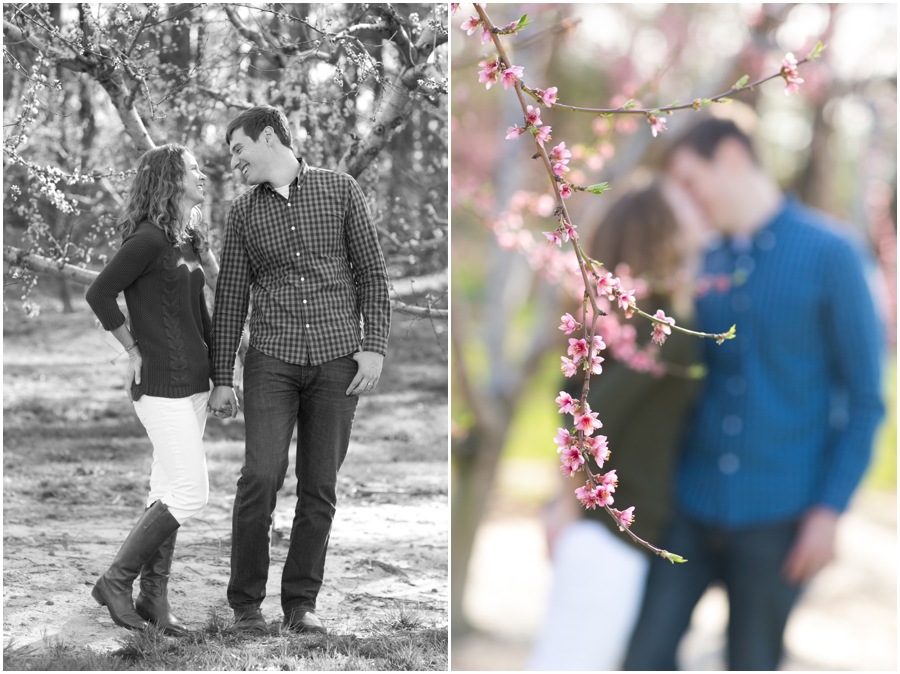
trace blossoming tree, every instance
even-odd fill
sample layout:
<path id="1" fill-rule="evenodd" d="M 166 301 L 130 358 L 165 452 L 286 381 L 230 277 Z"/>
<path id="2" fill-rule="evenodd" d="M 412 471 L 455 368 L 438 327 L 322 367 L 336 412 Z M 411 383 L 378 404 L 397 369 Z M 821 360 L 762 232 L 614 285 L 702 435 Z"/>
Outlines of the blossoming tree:
<path id="1" fill-rule="evenodd" d="M 528 150 L 498 148 L 502 168 L 496 179 L 499 205 L 507 199 L 501 215 L 488 216 L 499 250 L 520 253 L 542 276 L 563 286 L 581 305 L 580 315 L 565 314 L 556 325 L 567 335 L 568 349 L 558 362 L 565 376 L 582 378 L 582 395 L 575 397 L 562 392 L 556 400 L 561 417 L 569 420 L 555 437 L 563 474 L 583 476 L 583 483 L 573 486 L 576 498 L 587 508 L 605 508 L 627 535 L 674 562 L 679 556 L 639 540 L 630 527 L 636 514 L 631 507 L 615 507 L 616 472 L 601 473 L 611 447 L 602 434 L 602 410 L 592 411 L 586 402 L 591 376 L 602 375 L 603 360 L 608 351 L 634 368 L 658 374 L 664 366 L 655 351 L 678 326 L 659 309 L 640 306 L 642 279 L 629 278 L 627 269 L 608 270 L 587 255 L 580 244 L 578 224 L 570 214 L 570 199 L 577 194 L 603 194 L 615 181 L 587 183 L 572 178 L 582 173 L 572 161 L 608 166 L 613 150 L 602 143 L 592 155 L 552 131 L 562 116 L 579 116 L 598 130 L 643 135 L 638 156 L 680 116 L 736 98 L 751 98 L 780 79 L 784 97 L 794 97 L 803 83 L 803 66 L 821 55 L 821 43 L 800 56 L 782 52 L 777 66 L 765 73 L 763 59 L 758 57 L 752 70 L 738 58 L 733 63 L 754 73 L 753 79 L 740 73 L 722 87 L 711 81 L 689 102 L 649 107 L 638 104 L 635 97 L 617 96 L 612 105 L 575 105 L 565 98 L 566 88 L 558 81 L 543 81 L 541 68 L 509 58 L 509 46 L 521 42 L 523 55 L 538 42 L 568 31 L 578 19 L 566 17 L 555 24 L 531 26 L 527 16 L 496 26 L 484 5 L 477 4 L 457 19 L 466 43 L 454 59 L 454 85 L 465 92 L 453 102 L 470 98 L 476 85 L 489 89 L 497 111 L 506 121 L 504 139 L 511 146 L 528 141 Z M 543 327 L 529 346 L 518 339 L 526 354 L 513 364 L 497 359 L 491 329 L 485 329 L 490 355 L 468 356 L 462 336 L 477 320 L 466 303 L 455 301 L 469 290 L 454 290 L 454 391 L 460 391 L 468 421 L 454 427 L 453 562 L 454 614 L 458 614 L 480 502 L 482 508 L 516 405 L 540 355 L 550 342 Z M 458 159 L 454 154 L 453 197 L 457 211 L 470 211 L 475 219 L 485 216 L 489 202 L 484 189 L 456 168 Z M 533 152 L 531 174 L 542 173 L 550 185 L 549 194 L 526 193 L 509 185 L 523 184 L 529 165 L 521 160 Z M 629 319 L 636 314 L 646 321 L 651 340 L 647 348 L 634 348 L 635 327 Z M 523 225 L 524 218 L 535 214 L 555 222 L 544 230 L 539 242 Z M 465 146 L 487 148 L 483 135 L 491 128 L 486 122 L 476 129 L 467 125 Z M 550 324 L 549 302 L 530 307 L 529 326 Z M 486 300 L 501 292 L 510 297 L 490 267 Z M 602 325 L 615 322 L 626 342 L 608 340 Z M 722 325 L 723 333 L 696 336 L 720 341 L 734 337 L 734 329 Z M 583 84 L 571 65 L 560 69 L 570 84 Z M 776 29 L 780 16 L 759 27 L 761 36 Z M 501 322 L 494 304 L 489 304 L 490 326 Z M 621 156 L 620 166 L 634 165 L 634 157 Z M 484 396 L 481 380 L 496 394 Z M 712 286 L 727 279 L 702 279 Z M 459 125 L 454 119 L 454 153 Z M 482 363 L 482 372 L 465 363 Z M 515 334 L 517 329 L 506 323 L 506 331 Z M 456 191 L 469 194 L 465 200 L 457 197 Z M 512 306 L 523 306 L 521 294 Z"/>

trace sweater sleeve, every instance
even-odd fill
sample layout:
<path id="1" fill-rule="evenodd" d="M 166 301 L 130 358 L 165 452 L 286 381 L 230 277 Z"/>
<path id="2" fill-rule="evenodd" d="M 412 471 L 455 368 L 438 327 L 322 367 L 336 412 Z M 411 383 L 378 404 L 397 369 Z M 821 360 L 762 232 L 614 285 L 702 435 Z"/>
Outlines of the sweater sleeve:
<path id="1" fill-rule="evenodd" d="M 164 236 L 154 236 L 155 232 L 146 231 L 134 233 L 125 240 L 120 248 L 94 281 L 86 292 L 86 299 L 106 331 L 117 329 L 126 321 L 116 301 L 119 294 L 152 268 L 158 260 L 166 244 Z"/>

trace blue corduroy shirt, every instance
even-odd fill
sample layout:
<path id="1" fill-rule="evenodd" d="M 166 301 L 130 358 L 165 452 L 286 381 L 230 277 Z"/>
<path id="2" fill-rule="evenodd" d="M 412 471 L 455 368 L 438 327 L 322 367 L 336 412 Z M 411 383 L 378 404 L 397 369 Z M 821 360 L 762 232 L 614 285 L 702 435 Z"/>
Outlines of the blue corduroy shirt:
<path id="1" fill-rule="evenodd" d="M 713 289 L 697 300 L 698 326 L 704 332 L 723 332 L 736 323 L 737 338 L 720 344 L 704 339 L 704 355 L 708 368 L 707 380 L 685 434 L 676 481 L 676 495 L 681 511 L 702 522 L 730 530 L 797 519 L 810 506 L 823 505 L 843 512 L 868 463 L 874 434 L 884 412 L 880 389 L 882 330 L 858 250 L 829 224 L 825 216 L 787 196 L 780 212 L 752 237 L 719 240 L 705 255 L 704 274 L 731 276 L 731 285 L 725 293 Z"/>

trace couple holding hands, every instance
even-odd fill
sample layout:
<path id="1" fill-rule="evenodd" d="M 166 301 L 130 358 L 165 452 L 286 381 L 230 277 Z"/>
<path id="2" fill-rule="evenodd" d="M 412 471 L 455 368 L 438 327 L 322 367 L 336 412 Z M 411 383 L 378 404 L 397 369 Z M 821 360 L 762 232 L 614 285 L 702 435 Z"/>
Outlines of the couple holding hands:
<path id="1" fill-rule="evenodd" d="M 390 307 L 385 263 L 363 193 L 352 176 L 312 167 L 294 154 L 287 119 L 277 107 L 259 106 L 246 110 L 228 124 L 225 139 L 231 154 L 231 165 L 253 187 L 235 199 L 229 209 L 213 316 L 208 311 L 203 294 L 205 279 L 199 256 L 205 244 L 189 224 L 192 209 L 203 202 L 205 177 L 191 151 L 170 143 L 144 153 L 118 224 L 124 242 L 87 292 L 87 300 L 105 329 L 111 331 L 129 355 L 126 389 L 154 447 L 147 509 L 127 537 L 110 568 L 98 579 L 91 596 L 107 607 L 116 625 L 143 630 L 151 622 L 174 636 L 187 632 L 168 606 L 167 587 L 178 527 L 207 504 L 209 484 L 202 441 L 208 410 L 220 417 L 236 417 L 239 405 L 233 386 L 234 366 L 251 295 L 250 342 L 244 365 L 242 406 L 246 428 L 246 452 L 234 502 L 230 578 L 227 591 L 237 630 L 264 633 L 268 628 L 259 608 L 265 596 L 269 562 L 269 531 L 278 491 L 285 481 L 291 437 L 296 423 L 298 497 L 281 587 L 284 627 L 300 632 L 326 632 L 315 612 L 336 501 L 336 477 L 347 451 L 358 395 L 374 389 L 380 377 L 390 326 Z M 116 304 L 118 293 L 124 293 L 131 326 Z M 137 600 L 133 599 L 133 582 L 140 578 Z"/>

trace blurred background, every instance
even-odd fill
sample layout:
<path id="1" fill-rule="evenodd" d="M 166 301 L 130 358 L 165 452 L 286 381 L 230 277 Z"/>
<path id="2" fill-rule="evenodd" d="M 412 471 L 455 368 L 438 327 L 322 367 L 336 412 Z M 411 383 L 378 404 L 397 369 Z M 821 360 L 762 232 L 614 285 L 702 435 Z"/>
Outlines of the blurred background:
<path id="1" fill-rule="evenodd" d="M 753 80 L 779 71 L 785 52 L 804 58 L 820 40 L 828 46 L 820 60 L 800 67 L 800 94 L 786 97 L 781 78 L 736 96 L 733 103 L 709 106 L 703 113 L 730 118 L 753 136 L 764 168 L 800 200 L 842 220 L 867 240 L 878 266 L 873 283 L 887 332 L 884 384 L 887 416 L 877 436 L 871 466 L 839 528 L 837 560 L 815 578 L 790 618 L 786 634 L 785 669 L 896 669 L 896 146 L 897 6 L 869 4 L 630 4 L 488 4 L 493 23 L 501 27 L 525 14 L 535 22 L 516 36 L 503 38 L 512 63 L 523 67 L 529 87 L 557 86 L 564 103 L 593 107 L 614 107 L 634 98 L 641 107 L 661 106 L 725 92 L 745 73 Z M 452 667 L 458 670 L 523 669 L 542 618 L 551 579 L 542 510 L 562 487 L 553 437 L 559 424 L 555 397 L 560 389 L 559 357 L 566 343 L 557 318 L 574 304 L 560 283 L 566 263 L 539 233 L 551 228 L 553 203 L 544 171 L 530 160 L 531 143 L 504 141 L 507 126 L 521 123 L 521 108 L 512 92 L 478 84 L 478 62 L 495 50 L 480 43 L 481 28 L 469 37 L 459 27 L 475 10 L 465 3 L 451 19 L 451 114 L 452 304 Z M 619 194 L 648 182 L 665 141 L 700 118 L 691 110 L 666 117 L 669 131 L 654 140 L 644 117 L 601 118 L 543 109 L 542 120 L 553 127 L 553 146 L 563 140 L 573 154 L 568 180 L 581 185 L 609 181 L 613 190 L 601 196 L 579 194 L 566 203 L 574 222 L 587 238 Z M 698 605 L 680 651 L 682 669 L 722 669 L 728 604 L 722 588 L 711 588 Z"/>

